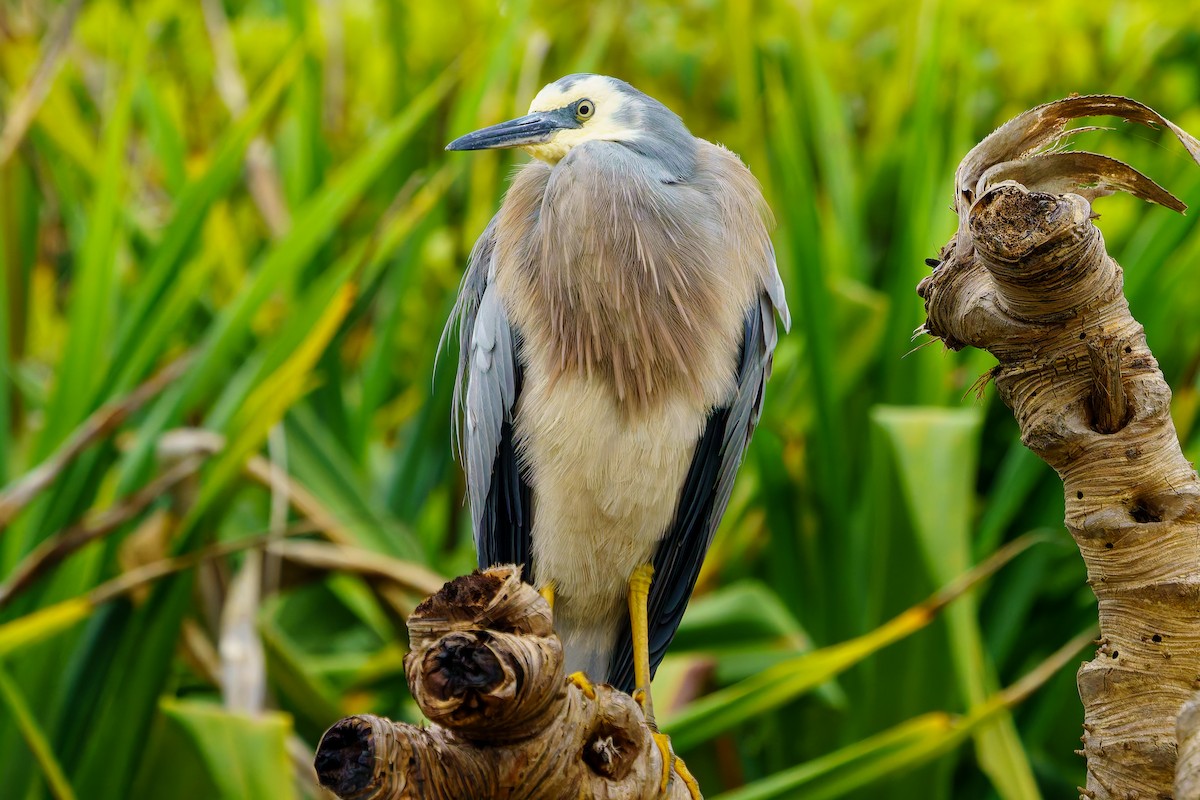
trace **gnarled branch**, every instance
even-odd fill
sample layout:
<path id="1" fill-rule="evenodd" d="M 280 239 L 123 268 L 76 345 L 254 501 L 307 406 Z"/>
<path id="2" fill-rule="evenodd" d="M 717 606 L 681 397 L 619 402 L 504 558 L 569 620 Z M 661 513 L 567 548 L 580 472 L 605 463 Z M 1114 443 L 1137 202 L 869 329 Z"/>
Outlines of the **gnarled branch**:
<path id="1" fill-rule="evenodd" d="M 1001 398 L 1013 409 L 1025 444 L 1059 472 L 1065 487 L 1066 524 L 1081 550 L 1099 605 L 1101 636 L 1098 654 L 1077 672 L 1085 713 L 1083 741 L 1088 773 L 1085 795 L 1096 800 L 1171 797 L 1177 761 L 1176 720 L 1184 704 L 1200 685 L 1200 479 L 1181 451 L 1169 412 L 1170 391 L 1124 296 L 1122 269 L 1107 253 L 1090 205 L 1093 198 L 1119 189 L 1181 211 L 1183 204 L 1127 165 L 1090 154 L 1034 152 L 1062 140 L 1066 124 L 1076 117 L 1111 114 L 1144 124 L 1164 124 L 1200 162 L 1200 143 L 1143 105 L 1119 97 L 1074 97 L 1034 109 L 1001 127 L 967 155 L 956 174 L 959 229 L 917 291 L 925 300 L 928 319 L 923 329 L 955 350 L 968 345 L 989 350 L 1000 361 L 992 374 Z M 1177 797 L 1200 797 L 1194 786 Z"/>
<path id="2" fill-rule="evenodd" d="M 453 580 L 418 607 L 408 622 L 412 648 L 404 663 L 411 692 L 433 726 L 423 728 L 372 716 L 352 716 L 337 722 L 324 736 L 317 752 L 316 767 L 321 783 L 346 800 L 414 800 L 586 798 L 601 800 L 681 800 L 689 796 L 681 780 L 666 771 L 639 706 L 628 696 L 602 684 L 587 692 L 564 677 L 562 645 L 553 632 L 549 606 L 535 590 L 520 582 L 518 569 L 498 567 Z"/>

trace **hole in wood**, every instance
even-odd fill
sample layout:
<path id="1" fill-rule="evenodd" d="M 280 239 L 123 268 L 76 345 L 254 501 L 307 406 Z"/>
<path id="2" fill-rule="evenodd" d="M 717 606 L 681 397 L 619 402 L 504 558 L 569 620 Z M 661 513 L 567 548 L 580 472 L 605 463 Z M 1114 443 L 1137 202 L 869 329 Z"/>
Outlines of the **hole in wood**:
<path id="1" fill-rule="evenodd" d="M 638 743 L 630 735 L 626 729 L 608 720 L 602 719 L 597 727 L 588 738 L 583 750 L 582 757 L 584 761 L 594 773 L 610 780 L 622 780 L 627 776 L 633 765 L 633 760 L 639 751 Z"/>
<path id="2" fill-rule="evenodd" d="M 338 722 L 324 734 L 318 748 L 314 764 L 320 784 L 343 796 L 353 796 L 369 787 L 373 780 L 374 742 L 373 732 L 369 723 L 356 717 L 349 717 Z"/>
<path id="3" fill-rule="evenodd" d="M 462 633 L 448 635 L 426 654 L 426 686 L 432 696 L 442 700 L 467 697 L 471 700 L 476 700 L 478 695 L 485 694 L 501 684 L 505 678 L 505 673 L 497 657 L 487 646 L 491 636 L 485 631 Z"/>
<path id="4" fill-rule="evenodd" d="M 1141 524 L 1162 522 L 1162 515 L 1145 500 L 1137 500 L 1130 509 L 1130 515 L 1133 520 Z"/>

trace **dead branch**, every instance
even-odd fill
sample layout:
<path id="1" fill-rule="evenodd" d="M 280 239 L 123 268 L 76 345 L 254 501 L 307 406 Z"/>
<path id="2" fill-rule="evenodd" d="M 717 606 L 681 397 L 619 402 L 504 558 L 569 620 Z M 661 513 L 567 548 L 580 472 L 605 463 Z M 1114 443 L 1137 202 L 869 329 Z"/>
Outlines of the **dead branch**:
<path id="1" fill-rule="evenodd" d="M 408 621 L 412 650 L 404 661 L 410 690 L 432 726 L 423 728 L 372 716 L 348 716 L 329 729 L 318 747 L 315 764 L 321 783 L 345 800 L 450 800 L 459 798 L 520 800 L 687 798 L 687 790 L 673 772 L 664 792 L 664 765 L 639 707 L 629 696 L 602 685 L 590 693 L 564 678 L 562 645 L 553 632 L 549 607 L 536 591 L 520 582 L 515 567 L 498 567 L 453 580 L 417 608 Z"/>
<path id="2" fill-rule="evenodd" d="M 1090 205 L 1092 199 L 1119 189 L 1181 211 L 1181 202 L 1127 165 L 1093 154 L 1035 151 L 1059 143 L 1069 120 L 1106 113 L 1148 125 L 1164 125 L 1200 162 L 1200 143 L 1145 106 L 1120 97 L 1074 97 L 1034 109 L 1001 127 L 967 155 L 956 174 L 959 229 L 919 288 L 929 318 L 923 328 L 954 350 L 968 345 L 989 350 L 1000 362 L 992 372 L 1000 397 L 1013 409 L 1025 444 L 1059 472 L 1065 487 L 1066 524 L 1081 550 L 1099 605 L 1101 636 L 1098 654 L 1078 670 L 1078 686 L 1085 709 L 1083 752 L 1087 759 L 1087 798 L 1171 798 L 1177 761 L 1176 724 L 1181 708 L 1200 684 L 1200 481 L 1181 451 L 1169 412 L 1170 391 L 1124 296 L 1122 269 L 1107 253 Z M 1177 797 L 1200 797 L 1195 784 Z"/>

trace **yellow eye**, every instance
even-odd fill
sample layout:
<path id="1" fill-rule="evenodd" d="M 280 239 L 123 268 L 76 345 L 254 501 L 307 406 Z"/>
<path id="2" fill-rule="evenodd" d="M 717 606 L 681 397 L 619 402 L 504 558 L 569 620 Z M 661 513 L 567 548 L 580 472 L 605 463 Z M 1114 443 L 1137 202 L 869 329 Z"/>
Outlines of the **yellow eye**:
<path id="1" fill-rule="evenodd" d="M 576 109 L 576 115 L 578 119 L 585 120 L 592 117 L 595 111 L 595 107 L 591 100 L 585 99 L 578 102 Z"/>

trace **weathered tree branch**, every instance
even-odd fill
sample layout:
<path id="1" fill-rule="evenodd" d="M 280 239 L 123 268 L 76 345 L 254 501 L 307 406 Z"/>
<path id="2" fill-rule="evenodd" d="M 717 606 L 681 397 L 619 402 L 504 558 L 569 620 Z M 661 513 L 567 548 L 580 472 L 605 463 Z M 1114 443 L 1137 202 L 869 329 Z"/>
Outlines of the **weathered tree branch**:
<path id="1" fill-rule="evenodd" d="M 1181 800 L 1200 797 L 1200 692 L 1185 703 L 1177 721 L 1178 760 L 1176 768 L 1175 797 Z"/>
<path id="2" fill-rule="evenodd" d="M 1182 211 L 1182 203 L 1128 166 L 1090 153 L 1034 151 L 1058 143 L 1069 120 L 1103 113 L 1169 128 L 1200 163 L 1200 143 L 1146 107 L 1121 97 L 1077 97 L 1033 109 L 997 130 L 963 159 L 956 176 L 959 229 L 918 291 L 925 300 L 928 322 L 922 327 L 954 350 L 968 345 L 989 350 L 1000 361 L 992 374 L 1001 398 L 1013 409 L 1025 444 L 1056 469 L 1064 482 L 1067 526 L 1081 550 L 1099 605 L 1101 636 L 1097 657 L 1081 666 L 1077 681 L 1085 709 L 1084 730 L 1088 798 L 1171 798 L 1177 762 L 1176 723 L 1193 744 L 1190 770 L 1197 773 L 1200 745 L 1195 708 L 1180 718 L 1180 710 L 1200 685 L 1200 480 L 1182 453 L 1170 415 L 1170 391 L 1123 294 L 1123 271 L 1107 253 L 1089 201 L 1119 189 Z M 1200 784 L 1174 787 L 1177 798 L 1200 798 Z"/>
<path id="3" fill-rule="evenodd" d="M 500 567 L 456 579 L 419 606 L 408 622 L 412 650 L 405 658 L 406 676 L 414 697 L 433 726 L 423 728 L 372 716 L 353 716 L 339 721 L 325 734 L 316 754 L 316 769 L 322 784 L 346 800 L 452 800 L 592 798 L 610 800 L 687 799 L 684 783 L 673 775 L 663 792 L 664 766 L 639 706 L 629 696 L 602 685 L 594 687 L 594 696 L 564 677 L 562 645 L 553 632 L 549 607 L 536 591 L 520 582 L 516 568 Z"/>

